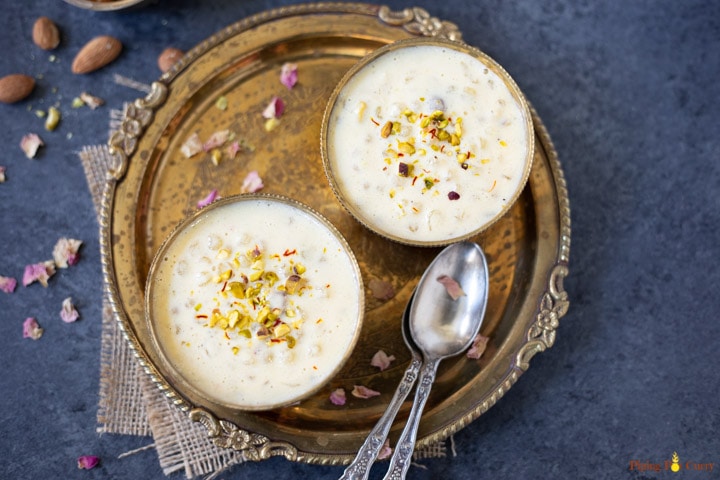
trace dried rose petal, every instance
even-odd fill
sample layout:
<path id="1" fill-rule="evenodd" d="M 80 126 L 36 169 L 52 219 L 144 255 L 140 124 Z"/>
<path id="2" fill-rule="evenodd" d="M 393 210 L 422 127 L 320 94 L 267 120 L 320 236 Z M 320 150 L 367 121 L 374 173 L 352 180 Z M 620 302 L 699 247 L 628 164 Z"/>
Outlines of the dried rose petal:
<path id="1" fill-rule="evenodd" d="M 250 171 L 243 181 L 241 188 L 241 193 L 252 193 L 256 192 L 260 190 L 264 187 L 262 180 L 257 171 Z"/>
<path id="2" fill-rule="evenodd" d="M 39 325 L 35 318 L 31 317 L 27 317 L 23 324 L 23 338 L 29 338 L 34 340 L 38 340 L 43 334 L 43 329 Z"/>
<path id="3" fill-rule="evenodd" d="M 437 281 L 441 283 L 445 287 L 447 292 L 453 300 L 456 300 L 462 296 L 466 295 L 457 281 L 450 277 L 446 275 L 442 275 L 437 278 Z"/>
<path id="4" fill-rule="evenodd" d="M 284 111 L 285 105 L 282 99 L 276 96 L 271 99 L 271 101 L 264 110 L 262 114 L 264 118 L 269 119 L 276 118 L 280 118 Z"/>
<path id="5" fill-rule="evenodd" d="M 280 79 L 281 83 L 287 87 L 288 89 L 292 89 L 298 81 L 298 69 L 297 64 L 291 63 L 284 63 L 281 68 Z"/>
<path id="6" fill-rule="evenodd" d="M 368 286 L 370 289 L 373 297 L 377 299 L 386 301 L 391 299 L 395 296 L 395 292 L 392 284 L 386 281 L 381 280 L 373 278 L 368 282 Z"/>
<path id="7" fill-rule="evenodd" d="M 79 313 L 73 304 L 71 297 L 67 297 L 62 303 L 62 308 L 60 312 L 60 316 L 62 320 L 66 323 L 71 323 L 76 321 L 79 317 Z"/>
<path id="8" fill-rule="evenodd" d="M 338 388 L 331 393 L 329 398 L 331 403 L 335 405 L 345 405 L 346 401 L 346 394 L 344 388 Z"/>
<path id="9" fill-rule="evenodd" d="M 467 357 L 473 359 L 479 359 L 485 351 L 489 338 L 485 337 L 478 333 L 471 346 L 468 350 L 466 354 Z"/>
<path id="10" fill-rule="evenodd" d="M 377 458 L 378 460 L 382 460 L 390 457 L 393 451 L 393 450 L 389 445 L 389 439 L 386 439 L 381 448 L 378 454 Z"/>
<path id="11" fill-rule="evenodd" d="M 203 150 L 203 146 L 201 141 L 197 132 L 191 135 L 183 144 L 180 149 L 182 154 L 187 158 L 190 158 L 201 152 Z"/>
<path id="12" fill-rule="evenodd" d="M 452 201 L 457 200 L 461 197 L 460 196 L 457 192 L 453 191 L 452 191 L 448 193 L 448 199 Z"/>
<path id="13" fill-rule="evenodd" d="M 79 250 L 83 242 L 80 240 L 72 239 L 63 237 L 58 240 L 53 250 L 53 256 L 55 264 L 58 268 L 66 268 L 69 266 L 75 265 L 80 259 Z"/>
<path id="14" fill-rule="evenodd" d="M 233 159 L 242 148 L 239 142 L 237 141 L 233 141 L 227 146 L 225 150 L 227 154 L 227 156 L 231 159 Z"/>
<path id="15" fill-rule="evenodd" d="M 216 200 L 218 192 L 216 189 L 213 189 L 208 195 L 197 203 L 197 208 L 200 209 L 205 207 L 209 205 Z"/>
<path id="16" fill-rule="evenodd" d="M 26 265 L 23 276 L 23 286 L 27 286 L 37 281 L 41 283 L 46 288 L 48 284 L 48 280 L 55 272 L 55 265 L 51 259 L 50 261 L 42 262 L 36 264 Z"/>
<path id="17" fill-rule="evenodd" d="M 77 464 L 79 469 L 87 469 L 87 470 L 95 468 L 99 464 L 100 458 L 96 456 L 90 455 L 86 455 L 78 457 Z"/>
<path id="18" fill-rule="evenodd" d="M 93 110 L 97 108 L 105 103 L 103 99 L 92 95 L 86 92 L 82 92 L 80 95 L 80 99 L 89 107 Z"/>
<path id="19" fill-rule="evenodd" d="M 20 145 L 21 148 L 24 152 L 27 158 L 31 159 L 35 157 L 39 147 L 44 146 L 44 143 L 40 137 L 37 134 L 31 133 L 25 135 L 22 139 Z"/>
<path id="20" fill-rule="evenodd" d="M 15 278 L 9 277 L 0 276 L 0 290 L 6 293 L 13 293 L 17 285 L 17 282 Z"/>
<path id="21" fill-rule="evenodd" d="M 6 167 L 2 166 L 0 166 L 0 183 L 2 183 L 6 181 L 5 170 L 6 172 Z"/>
<path id="22" fill-rule="evenodd" d="M 203 151 L 208 152 L 213 149 L 221 146 L 229 139 L 230 135 L 230 130 L 221 130 L 213 133 L 210 137 L 202 146 Z"/>
<path id="23" fill-rule="evenodd" d="M 358 398 L 368 399 L 380 395 L 380 392 L 373 390 L 361 385 L 355 385 L 352 391 L 352 395 Z"/>
<path id="24" fill-rule="evenodd" d="M 371 361 L 371 365 L 380 369 L 381 372 L 388 368 L 391 362 L 395 360 L 395 357 L 392 355 L 388 356 L 383 350 L 378 350 L 380 351 L 376 352 Z"/>

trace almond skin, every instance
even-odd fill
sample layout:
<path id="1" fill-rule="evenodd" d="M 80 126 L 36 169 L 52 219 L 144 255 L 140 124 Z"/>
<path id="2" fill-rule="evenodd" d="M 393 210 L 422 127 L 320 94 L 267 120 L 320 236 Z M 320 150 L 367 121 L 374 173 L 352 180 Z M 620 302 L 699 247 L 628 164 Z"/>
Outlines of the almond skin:
<path id="1" fill-rule="evenodd" d="M 11 74 L 0 79 L 0 102 L 7 103 L 15 103 L 27 97 L 33 90 L 35 85 L 35 81 L 32 77 L 22 74 Z"/>
<path id="2" fill-rule="evenodd" d="M 72 64 L 72 72 L 76 74 L 86 74 L 92 72 L 101 68 L 115 60 L 119 55 L 122 50 L 122 43 L 117 39 L 110 36 L 98 36 L 88 42 L 78 53 L 75 57 Z"/>
<path id="3" fill-rule="evenodd" d="M 43 50 L 53 50 L 60 44 L 60 35 L 59 30 L 55 23 L 47 17 L 43 16 L 37 19 L 33 27 L 32 37 L 35 44 Z"/>
<path id="4" fill-rule="evenodd" d="M 164 73 L 168 71 L 184 54 L 184 52 L 176 48 L 168 47 L 159 55 L 158 60 L 158 66 L 160 70 Z"/>

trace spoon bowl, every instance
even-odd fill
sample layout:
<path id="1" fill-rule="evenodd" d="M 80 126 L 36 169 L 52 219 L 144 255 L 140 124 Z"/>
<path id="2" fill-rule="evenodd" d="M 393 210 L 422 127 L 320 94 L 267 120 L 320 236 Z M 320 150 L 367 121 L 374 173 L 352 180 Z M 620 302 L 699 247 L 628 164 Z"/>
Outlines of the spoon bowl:
<path id="1" fill-rule="evenodd" d="M 410 334 L 426 359 L 441 359 L 456 355 L 469 347 L 478 332 L 487 305 L 488 271 L 486 259 L 481 249 L 477 244 L 469 242 L 460 242 L 452 245 L 443 250 L 426 270 L 420 280 L 410 312 Z M 452 293 L 459 295 L 456 299 L 448 292 L 453 286 L 446 287 L 447 282 L 455 283 L 463 290 Z M 440 282 L 441 277 L 446 284 Z"/>

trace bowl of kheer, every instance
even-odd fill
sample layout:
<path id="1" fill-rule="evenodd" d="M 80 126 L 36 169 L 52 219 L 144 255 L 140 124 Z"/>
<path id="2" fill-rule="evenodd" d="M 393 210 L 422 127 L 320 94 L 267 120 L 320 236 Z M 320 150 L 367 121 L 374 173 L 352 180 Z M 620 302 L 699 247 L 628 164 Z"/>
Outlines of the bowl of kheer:
<path id="1" fill-rule="evenodd" d="M 418 246 L 439 246 L 470 238 L 484 230 L 505 214 L 520 195 L 528 179 L 534 154 L 534 132 L 530 110 L 522 92 L 502 66 L 481 51 L 465 44 L 437 38 L 412 38 L 381 47 L 362 59 L 349 70 L 335 88 L 326 106 L 321 129 L 321 152 L 326 175 L 337 198 L 349 213 L 370 230 L 396 242 Z"/>
<path id="2" fill-rule="evenodd" d="M 224 198 L 197 212 L 177 226 L 157 252 L 151 265 L 146 286 L 145 315 L 154 343 L 161 356 L 161 367 L 193 395 L 233 409 L 246 410 L 267 410 L 295 403 L 315 393 L 335 376 L 349 357 L 359 337 L 364 313 L 363 285 L 358 263 L 347 243 L 333 225 L 317 212 L 294 200 L 278 195 L 248 194 Z"/>

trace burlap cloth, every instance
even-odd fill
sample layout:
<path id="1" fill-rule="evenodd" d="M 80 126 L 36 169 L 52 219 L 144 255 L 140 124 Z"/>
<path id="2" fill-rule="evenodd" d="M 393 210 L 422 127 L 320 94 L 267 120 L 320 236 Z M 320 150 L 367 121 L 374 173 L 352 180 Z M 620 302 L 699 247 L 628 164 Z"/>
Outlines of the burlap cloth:
<path id="1" fill-rule="evenodd" d="M 170 403 L 142 370 L 123 335 L 109 307 L 108 300 L 103 298 L 100 362 L 99 404 L 97 416 L 98 432 L 149 437 L 147 446 L 138 450 L 153 448 L 157 451 L 160 465 L 166 475 L 183 470 L 188 479 L 205 475 L 207 479 L 214 478 L 234 465 L 241 463 L 245 460 L 241 452 L 220 448 L 214 445 L 202 425 L 191 421 L 184 413 Z M 101 199 L 111 159 L 106 145 L 84 146 L 79 154 L 96 210 L 99 215 Z M 415 451 L 413 459 L 446 457 L 446 442 L 441 442 Z M 110 132 L 117 128 L 122 120 L 123 113 L 119 110 L 112 110 L 110 114 Z M 140 90 L 145 90 L 142 85 L 131 85 Z M 454 445 L 450 437 L 452 451 L 454 455 Z M 122 455 L 131 455 L 133 451 Z"/>

